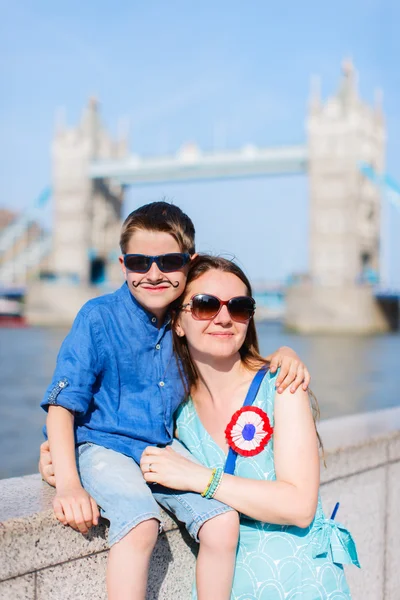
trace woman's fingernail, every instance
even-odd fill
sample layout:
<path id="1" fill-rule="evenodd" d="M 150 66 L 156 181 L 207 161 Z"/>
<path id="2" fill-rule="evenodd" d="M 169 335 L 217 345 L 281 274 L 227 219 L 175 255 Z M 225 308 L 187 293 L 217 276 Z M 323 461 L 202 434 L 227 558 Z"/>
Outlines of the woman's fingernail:
<path id="1" fill-rule="evenodd" d="M 278 393 L 282 393 L 283 392 L 283 388 L 281 386 L 278 390 Z"/>

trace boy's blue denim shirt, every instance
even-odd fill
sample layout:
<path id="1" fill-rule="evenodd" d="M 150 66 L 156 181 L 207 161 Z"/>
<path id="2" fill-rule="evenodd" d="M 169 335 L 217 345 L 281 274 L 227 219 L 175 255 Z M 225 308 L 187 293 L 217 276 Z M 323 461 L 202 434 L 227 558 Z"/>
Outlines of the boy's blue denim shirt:
<path id="1" fill-rule="evenodd" d="M 76 444 L 91 442 L 130 456 L 138 463 L 145 447 L 149 445 L 165 445 L 171 442 L 173 435 L 173 413 L 184 398 L 184 390 L 172 348 L 172 334 L 168 318 L 159 330 L 155 317 L 144 309 L 132 296 L 126 283 L 116 292 L 91 300 L 82 307 L 61 347 L 52 381 L 41 404 L 46 411 L 51 404 L 61 406 L 75 412 L 75 430 Z"/>

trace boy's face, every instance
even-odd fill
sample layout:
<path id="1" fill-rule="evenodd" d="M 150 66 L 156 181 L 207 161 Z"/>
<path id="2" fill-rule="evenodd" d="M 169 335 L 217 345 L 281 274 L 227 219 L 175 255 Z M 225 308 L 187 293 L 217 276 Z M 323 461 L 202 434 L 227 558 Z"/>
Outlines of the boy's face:
<path id="1" fill-rule="evenodd" d="M 188 267 L 186 266 L 177 271 L 164 273 L 159 269 L 157 263 L 153 262 L 149 270 L 145 273 L 139 273 L 128 270 L 124 265 L 123 256 L 119 256 L 119 261 L 130 291 L 137 301 L 147 310 L 156 316 L 160 323 L 164 317 L 169 305 L 182 294 L 185 287 Z M 141 254 L 154 256 L 172 253 L 181 253 L 182 251 L 178 243 L 169 233 L 144 230 L 137 230 L 132 235 L 129 241 L 126 254 Z"/>

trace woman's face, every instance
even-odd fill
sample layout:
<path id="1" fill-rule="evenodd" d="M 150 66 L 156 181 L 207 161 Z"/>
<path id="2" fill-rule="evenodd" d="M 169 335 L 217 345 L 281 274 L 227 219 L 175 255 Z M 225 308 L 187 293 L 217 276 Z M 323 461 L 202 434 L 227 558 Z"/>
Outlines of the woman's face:
<path id="1" fill-rule="evenodd" d="M 208 356 L 218 359 L 231 357 L 238 353 L 246 337 L 248 323 L 242 323 L 232 320 L 226 305 L 223 305 L 220 311 L 212 320 L 197 320 L 193 317 L 189 307 L 182 309 L 176 327 L 176 333 L 180 336 L 185 335 L 192 359 L 201 358 Z M 236 275 L 218 270 L 210 270 L 192 282 L 186 289 L 183 304 L 189 303 L 194 294 L 209 294 L 217 297 L 221 300 L 228 300 L 234 297 L 248 295 L 246 286 Z"/>

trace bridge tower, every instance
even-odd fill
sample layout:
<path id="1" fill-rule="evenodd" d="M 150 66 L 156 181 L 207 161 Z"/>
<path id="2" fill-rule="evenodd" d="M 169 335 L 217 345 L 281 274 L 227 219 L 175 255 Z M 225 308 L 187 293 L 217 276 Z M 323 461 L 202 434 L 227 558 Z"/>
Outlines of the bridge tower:
<path id="1" fill-rule="evenodd" d="M 89 299 L 106 291 L 104 284 L 111 289 L 118 287 L 123 280 L 117 260 L 123 196 L 123 186 L 106 179 L 90 179 L 89 166 L 95 159 L 119 159 L 125 157 L 128 152 L 126 140 L 114 141 L 105 130 L 100 119 L 97 100 L 91 99 L 77 127 L 68 129 L 59 123 L 52 146 L 53 231 L 52 248 L 49 263 L 50 278 L 30 282 L 26 302 L 26 316 L 30 324 L 69 325 L 82 305 Z"/>
<path id="2" fill-rule="evenodd" d="M 104 280 L 115 280 L 117 265 L 109 258 L 117 250 L 121 221 L 121 209 L 123 197 L 123 187 L 101 179 L 91 180 L 88 175 L 90 162 L 96 159 L 122 158 L 128 153 L 125 141 L 114 142 L 104 129 L 100 120 L 97 100 L 91 99 L 82 116 L 80 124 L 75 129 L 67 129 L 61 124 L 56 132 L 52 148 L 53 172 L 53 208 L 54 212 L 53 235 L 53 271 L 57 278 L 73 281 L 86 285 L 100 283 Z"/>
<path id="3" fill-rule="evenodd" d="M 380 191 L 360 173 L 360 162 L 368 163 L 381 173 L 384 166 L 385 128 L 379 97 L 374 107 L 370 107 L 360 99 L 357 88 L 357 75 L 350 61 L 343 63 L 342 78 L 338 92 L 323 103 L 317 88 L 312 90 L 307 127 L 308 135 L 308 166 L 310 202 L 309 253 L 310 279 L 295 286 L 288 291 L 287 326 L 300 331 L 346 331 L 363 332 L 387 329 L 387 324 L 372 294 L 371 283 L 378 281 L 380 268 Z"/>

